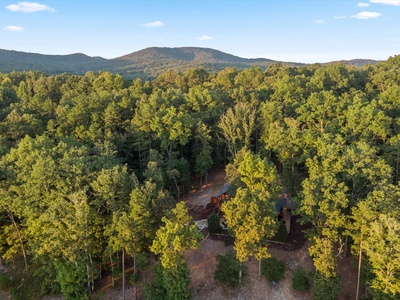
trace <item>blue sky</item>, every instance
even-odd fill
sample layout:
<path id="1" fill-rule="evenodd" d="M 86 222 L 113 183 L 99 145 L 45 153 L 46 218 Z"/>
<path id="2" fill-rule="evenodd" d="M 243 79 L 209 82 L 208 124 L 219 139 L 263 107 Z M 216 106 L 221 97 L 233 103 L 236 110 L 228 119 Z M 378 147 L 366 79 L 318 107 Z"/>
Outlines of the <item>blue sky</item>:
<path id="1" fill-rule="evenodd" d="M 114 58 L 152 46 L 165 47 L 177 47 L 190 46 L 211 48 L 246 58 L 262 57 L 276 60 L 312 63 L 345 59 L 364 58 L 384 60 L 391 56 L 400 54 L 400 0 L 365 0 L 361 1 L 345 0 L 279 0 L 113 0 L 44 0 L 20 2 L 12 0 L 0 0 L 0 49 L 49 54 L 63 54 L 80 53 L 107 58 Z"/>

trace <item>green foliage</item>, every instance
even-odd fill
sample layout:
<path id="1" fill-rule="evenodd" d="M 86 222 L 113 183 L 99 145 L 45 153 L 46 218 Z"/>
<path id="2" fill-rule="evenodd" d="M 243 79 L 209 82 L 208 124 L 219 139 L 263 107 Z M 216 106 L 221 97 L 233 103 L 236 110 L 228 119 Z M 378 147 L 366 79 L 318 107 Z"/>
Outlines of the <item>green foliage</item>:
<path id="1" fill-rule="evenodd" d="M 184 300 L 191 299 L 191 292 L 189 286 L 191 281 L 189 268 L 185 262 L 182 263 L 176 267 L 178 268 L 170 269 L 163 268 L 163 281 L 164 287 L 166 291 L 166 295 L 165 299 L 170 300 Z"/>
<path id="2" fill-rule="evenodd" d="M 233 287 L 237 287 L 239 283 L 239 273 L 241 269 L 243 273 L 243 264 L 238 261 L 233 251 L 229 251 L 224 255 L 219 255 L 216 257 L 217 261 L 217 265 L 216 270 L 214 274 L 214 279 L 228 285 Z"/>
<path id="3" fill-rule="evenodd" d="M 287 238 L 288 234 L 286 227 L 286 225 L 282 222 L 284 221 L 280 221 L 278 225 L 278 228 L 276 233 L 272 239 L 280 242 L 284 242 Z"/>
<path id="4" fill-rule="evenodd" d="M 166 289 L 164 285 L 164 276 L 163 271 L 164 269 L 160 263 L 157 263 L 154 269 L 154 276 L 155 278 L 154 283 L 146 284 L 145 287 L 144 299 L 147 300 L 164 300 L 165 298 L 166 292 L 167 294 Z"/>
<path id="5" fill-rule="evenodd" d="M 202 150 L 200 152 L 196 157 L 195 166 L 195 170 L 197 174 L 201 177 L 202 177 L 206 176 L 208 171 L 211 167 L 213 165 L 213 161 L 211 155 L 211 150 L 210 146 L 204 146 Z"/>
<path id="6" fill-rule="evenodd" d="M 370 288 L 369 287 L 368 292 L 371 296 L 373 300 L 399 300 L 400 298 L 400 294 L 389 294 L 385 293 L 378 289 Z"/>
<path id="7" fill-rule="evenodd" d="M 381 213 L 376 220 L 370 226 L 370 234 L 365 239 L 363 245 L 372 267 L 372 272 L 375 278 L 371 281 L 371 287 L 376 290 L 391 297 L 398 296 L 400 295 L 399 277 L 400 271 L 400 245 L 399 237 L 400 233 L 400 221 L 397 219 Z"/>
<path id="8" fill-rule="evenodd" d="M 138 253 L 136 256 L 136 263 L 137 267 L 143 271 L 147 269 L 150 263 L 149 257 L 149 253 Z"/>
<path id="9" fill-rule="evenodd" d="M 227 146 L 233 158 L 235 157 L 238 151 L 244 147 L 250 148 L 251 136 L 255 128 L 255 110 L 247 103 L 238 102 L 234 107 L 229 109 L 224 115 L 222 115 L 218 123 L 218 125 L 221 130 L 221 139 Z"/>
<path id="10" fill-rule="evenodd" d="M 231 67 L 214 74 L 201 70 L 166 71 L 168 64 L 159 67 L 158 72 L 168 71 L 157 79 L 145 82 L 139 79 L 129 81 L 108 72 L 88 72 L 83 76 L 66 74 L 47 76 L 39 72 L 13 72 L 0 75 L 0 249 L 5 264 L 14 264 L 18 272 L 27 269 L 33 272 L 44 292 L 58 292 L 60 287 L 57 265 L 63 262 L 85 271 L 86 276 L 73 279 L 78 289 L 95 279 L 99 268 L 109 264 L 110 250 L 118 252 L 122 249 L 131 255 L 147 251 L 155 239 L 162 263 L 176 269 L 183 260 L 183 253 L 197 244 L 194 224 L 180 212 L 178 217 L 168 212 L 177 202 L 170 194 L 179 197 L 187 191 L 194 176 L 206 179 L 210 165 L 226 165 L 228 155 L 234 156 L 233 162 L 226 167 L 227 181 L 231 183 L 230 198 L 223 206 L 228 225 L 235 239 L 235 249 L 239 259 L 244 262 L 251 256 L 257 259 L 268 257 L 267 240 L 273 237 L 277 228 L 275 205 L 281 186 L 287 195 L 297 197 L 296 211 L 311 228 L 307 232 L 310 253 L 317 271 L 328 278 L 337 276 L 336 257 L 346 248 L 347 234 L 351 237 L 353 253 L 363 252 L 363 268 L 368 264 L 369 272 L 364 285 L 378 297 L 398 297 L 399 252 L 398 241 L 399 231 L 400 125 L 398 101 L 400 94 L 399 65 L 400 55 L 374 66 L 363 68 L 348 67 L 342 64 L 291 67 L 275 64 L 264 72 L 258 68 L 243 70 Z M 0 60 L 19 61 L 0 56 Z"/>
<path id="11" fill-rule="evenodd" d="M 292 280 L 292 286 L 294 290 L 303 291 L 305 291 L 309 289 L 310 287 L 310 280 L 307 274 L 303 268 L 304 267 L 298 266 L 294 271 L 293 277 Z"/>
<path id="12" fill-rule="evenodd" d="M 5 290 L 7 288 L 11 286 L 10 281 L 10 275 L 5 273 L 1 273 L 0 276 L 0 288 L 1 290 Z"/>
<path id="13" fill-rule="evenodd" d="M 222 206 L 222 210 L 225 215 L 228 227 L 232 232 L 235 239 L 235 245 L 236 255 L 240 262 L 246 262 L 250 256 L 254 256 L 258 259 L 269 257 L 267 250 L 267 239 L 271 238 L 275 233 L 276 229 L 276 218 L 275 203 L 279 189 L 278 176 L 276 170 L 268 160 L 263 159 L 247 150 L 243 150 L 238 153 L 238 157 L 243 157 L 243 161 L 237 162 L 237 181 L 241 181 L 244 185 L 237 189 L 235 197 L 225 202 Z"/>
<path id="14" fill-rule="evenodd" d="M 129 283 L 133 284 L 137 284 L 140 278 L 139 274 L 138 273 L 136 274 L 132 274 L 130 275 L 128 280 L 129 282 Z"/>
<path id="15" fill-rule="evenodd" d="M 40 280 L 31 273 L 29 272 L 20 272 L 17 270 L 11 270 L 0 274 L 0 290 L 8 292 L 14 300 L 36 299 L 40 299 L 42 295 L 40 288 Z"/>
<path id="16" fill-rule="evenodd" d="M 161 264 L 157 264 L 155 267 L 155 279 L 154 283 L 146 285 L 144 299 L 149 300 L 161 300 L 165 299 L 170 300 L 180 300 L 191 299 L 191 293 L 189 287 L 191 281 L 188 267 L 186 263 L 178 265 L 176 269 L 169 269 L 163 268 Z"/>
<path id="17" fill-rule="evenodd" d="M 285 268 L 285 263 L 273 257 L 269 257 L 271 258 L 263 259 L 261 262 L 261 271 L 262 275 L 270 281 L 273 281 L 278 282 L 282 279 L 284 278 Z"/>
<path id="18" fill-rule="evenodd" d="M 209 233 L 216 233 L 220 232 L 221 229 L 220 224 L 220 219 L 218 215 L 214 212 L 207 217 L 208 229 Z"/>
<path id="19" fill-rule="evenodd" d="M 339 297 L 340 286 L 338 277 L 331 277 L 327 278 L 325 277 L 321 274 L 317 272 L 314 275 L 313 280 L 312 291 L 313 299 L 318 300 L 337 300 Z"/>
<path id="20" fill-rule="evenodd" d="M 56 266 L 57 272 L 57 281 L 60 283 L 61 291 L 67 300 L 82 300 L 89 299 L 89 293 L 88 289 L 85 285 L 86 270 L 81 266 L 68 263 L 61 263 Z"/>
<path id="21" fill-rule="evenodd" d="M 174 269 L 178 266 L 183 263 L 183 253 L 191 249 L 194 249 L 198 247 L 198 242 L 200 239 L 200 233 L 197 227 L 194 223 L 192 217 L 188 215 L 188 208 L 184 202 L 179 202 L 172 211 L 171 218 L 163 217 L 163 221 L 165 225 L 159 228 L 156 234 L 156 236 L 150 249 L 152 252 L 161 256 L 160 260 L 163 267 L 167 269 Z"/>

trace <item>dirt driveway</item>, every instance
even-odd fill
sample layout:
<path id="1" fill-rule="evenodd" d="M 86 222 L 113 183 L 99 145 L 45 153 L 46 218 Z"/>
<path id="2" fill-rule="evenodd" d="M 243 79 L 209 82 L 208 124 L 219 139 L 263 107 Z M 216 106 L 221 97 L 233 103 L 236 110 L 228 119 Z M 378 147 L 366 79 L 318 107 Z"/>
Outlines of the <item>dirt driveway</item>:
<path id="1" fill-rule="evenodd" d="M 313 266 L 307 250 L 307 244 L 300 249 L 295 251 L 288 251 L 270 248 L 270 253 L 275 257 L 284 261 L 286 268 L 285 279 L 274 285 L 264 278 L 258 279 L 258 261 L 251 260 L 245 264 L 247 268 L 247 274 L 244 279 L 244 286 L 241 295 L 241 299 L 264 300 L 276 300 L 280 299 L 291 300 L 307 300 L 312 298 L 310 292 L 298 292 L 293 290 L 291 286 L 293 270 L 300 264 L 309 269 Z M 222 241 L 207 238 L 201 242 L 199 249 L 188 252 L 185 257 L 191 271 L 193 298 L 195 300 L 206 300 L 210 299 L 219 300 L 238 299 L 238 291 L 233 289 L 229 289 L 221 285 L 214 281 L 213 277 L 216 267 L 216 255 L 225 253 L 233 247 L 231 246 L 225 246 Z"/>

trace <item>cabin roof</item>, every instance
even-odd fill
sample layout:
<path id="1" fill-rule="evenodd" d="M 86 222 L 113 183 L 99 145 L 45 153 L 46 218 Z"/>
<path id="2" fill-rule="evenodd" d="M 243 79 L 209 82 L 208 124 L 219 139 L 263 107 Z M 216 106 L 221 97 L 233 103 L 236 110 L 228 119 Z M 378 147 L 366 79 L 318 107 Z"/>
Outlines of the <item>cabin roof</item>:
<path id="1" fill-rule="evenodd" d="M 275 207 L 276 208 L 276 212 L 278 215 L 281 211 L 281 209 L 290 207 L 289 203 L 288 202 L 289 200 L 285 198 L 281 197 L 277 199 Z"/>
<path id="2" fill-rule="evenodd" d="M 219 192 L 217 196 L 219 197 L 220 196 L 226 193 L 227 193 L 227 192 L 229 189 L 231 185 L 229 183 L 225 183 Z"/>

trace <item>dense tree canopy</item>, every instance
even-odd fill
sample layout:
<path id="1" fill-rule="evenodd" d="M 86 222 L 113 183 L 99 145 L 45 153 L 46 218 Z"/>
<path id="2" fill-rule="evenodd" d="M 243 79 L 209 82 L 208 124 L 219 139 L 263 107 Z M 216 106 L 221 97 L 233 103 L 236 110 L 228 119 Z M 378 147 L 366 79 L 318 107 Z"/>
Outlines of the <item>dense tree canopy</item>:
<path id="1" fill-rule="evenodd" d="M 236 239 L 235 246 L 239 259 L 244 262 L 249 256 L 266 257 L 265 241 L 274 231 L 274 200 L 280 188 L 295 198 L 302 221 L 312 225 L 307 234 L 318 277 L 328 281 L 336 276 L 336 258 L 348 249 L 361 252 L 368 276 L 367 287 L 376 297 L 399 297 L 398 283 L 400 278 L 398 233 L 400 221 L 398 210 L 398 186 L 400 170 L 400 91 L 399 87 L 400 55 L 373 66 L 358 68 L 341 64 L 288 67 L 276 64 L 264 70 L 258 68 L 244 69 L 228 68 L 217 73 L 209 73 L 201 69 L 190 69 L 183 73 L 167 72 L 152 81 L 130 80 L 105 72 L 89 72 L 82 76 L 64 74 L 51 76 L 32 71 L 0 74 L 0 255 L 6 263 L 34 271 L 42 280 L 44 291 L 61 291 L 70 299 L 88 297 L 101 268 L 121 252 L 133 256 L 150 248 L 157 254 L 170 255 L 173 259 L 160 256 L 164 268 L 169 268 L 185 249 L 194 233 L 191 228 L 187 241 L 175 239 L 177 234 L 183 239 L 190 220 L 183 218 L 187 212 L 179 203 L 171 215 L 171 210 L 183 194 L 188 192 L 192 178 L 205 179 L 211 167 L 227 167 L 228 179 L 234 186 L 232 199 L 223 208 Z M 179 272 L 187 273 L 183 263 Z"/>

